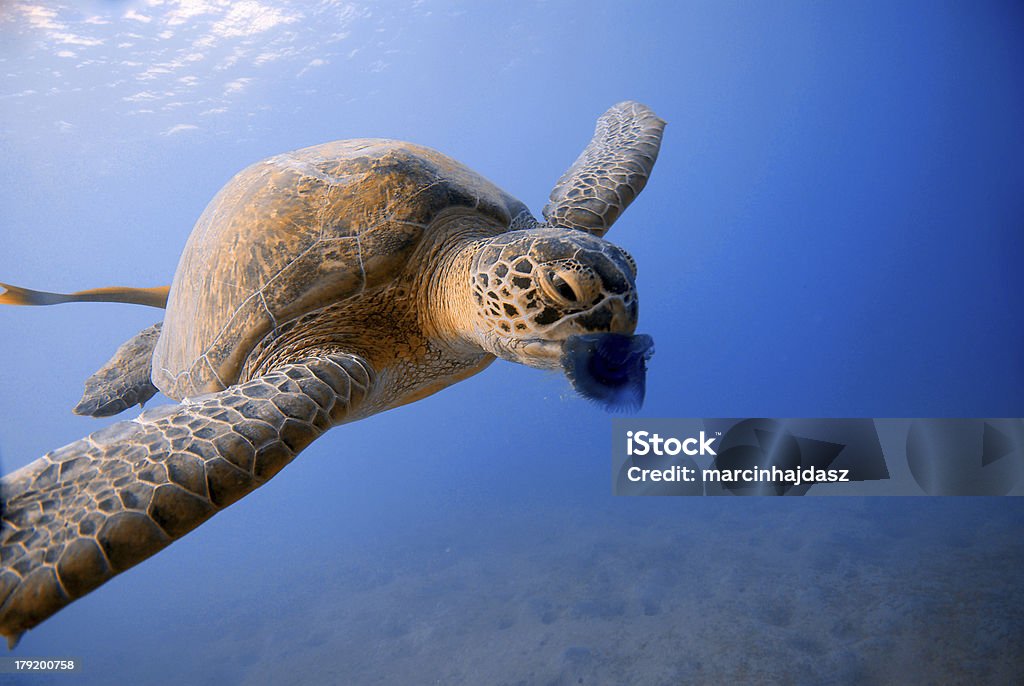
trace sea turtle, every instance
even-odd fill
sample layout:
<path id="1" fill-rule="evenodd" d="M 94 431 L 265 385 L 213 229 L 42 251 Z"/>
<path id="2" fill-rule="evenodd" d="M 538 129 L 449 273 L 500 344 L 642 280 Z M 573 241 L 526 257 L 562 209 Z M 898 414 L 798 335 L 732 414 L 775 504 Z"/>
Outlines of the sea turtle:
<path id="1" fill-rule="evenodd" d="M 590 144 L 554 187 L 540 223 L 523 204 L 456 161 L 426 147 L 386 139 L 341 140 L 269 158 L 240 172 L 215 197 L 193 228 L 169 290 L 114 288 L 60 295 L 7 286 L 0 302 L 22 305 L 105 299 L 167 307 L 164 321 L 136 335 L 88 383 L 77 412 L 105 416 L 145 402 L 158 389 L 181 403 L 154 408 L 50 453 L 2 479 L 3 517 L 0 541 L 0 630 L 11 642 L 67 604 L 153 554 L 275 475 L 308 444 L 330 428 L 423 398 L 482 370 L 497 357 L 539 368 L 563 370 L 582 394 L 614 407 L 639 405 L 652 341 L 634 333 L 637 317 L 634 258 L 601 237 L 644 186 L 658 154 L 664 123 L 642 104 L 624 101 L 601 116 Z"/>

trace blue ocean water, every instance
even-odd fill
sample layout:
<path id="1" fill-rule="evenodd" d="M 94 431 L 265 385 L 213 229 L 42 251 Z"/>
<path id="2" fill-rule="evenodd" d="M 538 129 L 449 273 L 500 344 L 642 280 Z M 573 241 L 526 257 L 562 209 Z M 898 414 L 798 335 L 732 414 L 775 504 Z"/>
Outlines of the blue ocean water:
<path id="1" fill-rule="evenodd" d="M 656 340 L 642 416 L 1022 416 L 1024 412 L 1024 165 L 1024 46 L 1020 3 L 499 3 L 166 0 L 64 4 L 41 1 L 0 5 L 0 281 L 49 290 L 169 283 L 189 229 L 213 194 L 240 168 L 271 154 L 340 138 L 383 136 L 428 144 L 472 167 L 539 212 L 553 183 L 587 142 L 597 115 L 619 100 L 639 99 L 669 122 L 660 158 L 647 188 L 608 234 L 640 264 L 641 330 Z M 162 553 L 112 581 L 27 634 L 12 656 L 77 656 L 85 666 L 75 683 L 766 683 L 1012 683 L 1022 670 L 1021 528 L 1024 510 L 1017 499 L 629 499 L 610 496 L 610 416 L 574 396 L 564 378 L 499 361 L 481 374 L 426 400 L 329 432 L 276 478 Z M 155 310 L 120 305 L 71 305 L 48 309 L 0 308 L 0 452 L 7 472 L 106 423 L 69 414 L 84 381 L 123 340 L 161 317 Z"/>

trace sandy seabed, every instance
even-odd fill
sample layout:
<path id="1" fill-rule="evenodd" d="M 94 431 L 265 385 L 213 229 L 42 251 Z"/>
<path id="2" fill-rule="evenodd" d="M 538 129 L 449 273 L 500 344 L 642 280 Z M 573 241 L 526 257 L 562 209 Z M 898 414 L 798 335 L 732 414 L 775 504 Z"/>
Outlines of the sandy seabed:
<path id="1" fill-rule="evenodd" d="M 735 683 L 838 684 L 1011 684 L 1021 674 L 1024 656 L 1024 592 L 1020 583 L 1024 556 L 1019 515 L 978 518 L 969 527 L 935 501 L 913 508 L 877 499 L 830 501 L 827 506 L 691 504 L 658 508 L 679 515 L 646 521 L 632 518 L 643 507 L 575 508 L 480 512 L 448 522 L 429 516 L 407 529 L 407 536 L 311 559 L 308 576 L 270 581 L 259 614 L 242 608 L 212 607 L 209 616 L 223 618 L 190 630 L 209 634 L 204 654 L 189 656 L 195 670 L 184 677 L 194 684 L 712 684 Z"/>

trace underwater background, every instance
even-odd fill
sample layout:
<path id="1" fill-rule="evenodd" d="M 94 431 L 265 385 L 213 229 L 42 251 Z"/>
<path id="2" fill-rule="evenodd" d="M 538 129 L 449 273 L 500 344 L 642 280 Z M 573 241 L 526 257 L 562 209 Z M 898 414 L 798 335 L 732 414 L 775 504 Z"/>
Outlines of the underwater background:
<path id="1" fill-rule="evenodd" d="M 1024 8 L 1017 2 L 322 2 L 187 0 L 60 3 L 0 1 L 0 281 L 47 290 L 168 285 L 191 226 L 218 189 L 239 169 L 272 154 L 335 139 L 380 136 L 427 144 L 465 163 L 540 212 L 552 185 L 589 140 L 596 117 L 618 100 L 639 99 L 668 122 L 662 152 L 647 188 L 607 235 L 638 259 L 642 331 L 656 340 L 642 417 L 1021 417 L 1024 413 Z M 440 684 L 1013 683 L 1024 670 L 1024 507 L 1018 498 L 614 498 L 610 488 L 611 416 L 574 395 L 564 377 L 498 361 L 485 372 L 423 401 L 330 431 L 276 478 L 166 550 L 30 630 L 10 656 L 77 657 L 79 674 L 21 677 L 25 683 L 436 683 Z M 73 416 L 84 380 L 127 338 L 161 317 L 154 309 L 82 304 L 39 309 L 0 308 L 0 448 L 5 473 L 111 422 Z"/>

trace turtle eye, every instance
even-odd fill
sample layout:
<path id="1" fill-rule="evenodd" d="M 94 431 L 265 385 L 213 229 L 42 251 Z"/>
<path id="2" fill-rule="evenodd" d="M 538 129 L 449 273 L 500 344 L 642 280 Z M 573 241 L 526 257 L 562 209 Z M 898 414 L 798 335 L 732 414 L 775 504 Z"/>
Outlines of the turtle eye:
<path id="1" fill-rule="evenodd" d="M 595 298 L 596 276 L 587 270 L 556 268 L 543 269 L 539 276 L 540 288 L 548 300 L 554 304 L 569 308 L 577 308 L 586 306 Z"/>
<path id="2" fill-rule="evenodd" d="M 556 274 L 552 276 L 551 282 L 556 291 L 566 300 L 570 302 L 578 302 L 578 297 L 573 287 L 561 276 Z"/>

